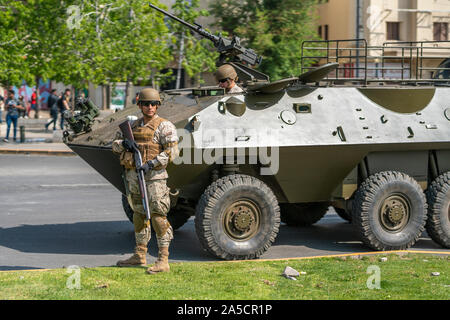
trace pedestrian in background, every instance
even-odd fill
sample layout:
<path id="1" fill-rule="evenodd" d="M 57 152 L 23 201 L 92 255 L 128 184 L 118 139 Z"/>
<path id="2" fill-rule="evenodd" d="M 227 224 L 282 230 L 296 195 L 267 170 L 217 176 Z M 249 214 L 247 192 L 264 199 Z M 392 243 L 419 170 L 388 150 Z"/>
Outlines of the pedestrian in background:
<path id="1" fill-rule="evenodd" d="M 58 116 L 58 108 L 57 103 L 59 99 L 59 98 L 56 94 L 56 89 L 52 89 L 50 94 L 48 98 L 48 106 L 52 120 L 45 125 L 46 132 L 51 124 L 53 124 L 53 130 L 56 130 L 56 124 Z"/>
<path id="2" fill-rule="evenodd" d="M 7 127 L 7 131 L 5 139 L 2 141 L 9 142 L 9 136 L 11 124 L 13 124 L 14 127 L 13 136 L 14 141 L 16 141 L 17 127 L 17 122 L 19 115 L 19 110 L 23 109 L 23 107 L 16 101 L 15 97 L 15 93 L 13 90 L 9 90 L 8 98 L 5 103 L 7 113 L 6 117 Z"/>
<path id="3" fill-rule="evenodd" d="M 19 117 L 20 117 L 24 118 L 26 114 L 26 103 L 23 96 L 21 95 L 19 96 L 19 100 L 18 102 L 23 109 L 19 110 Z"/>
<path id="4" fill-rule="evenodd" d="M 138 104 L 139 96 L 139 92 L 137 92 L 135 98 L 133 98 L 132 102 L 135 106 L 136 105 Z"/>
<path id="5" fill-rule="evenodd" d="M 33 92 L 31 96 L 31 110 L 33 110 L 35 111 L 34 118 L 37 119 L 38 117 L 38 111 L 37 96 L 36 89 L 33 89 Z"/>
<path id="6" fill-rule="evenodd" d="M 70 99 L 71 91 L 70 89 L 66 89 L 64 93 L 58 101 L 57 104 L 59 105 L 57 105 L 60 112 L 61 117 L 60 122 L 60 127 L 62 131 L 64 128 L 64 113 L 65 111 L 70 109 L 69 103 Z"/>
<path id="7" fill-rule="evenodd" d="M 4 99 L 2 95 L 0 95 L 0 125 L 3 122 L 2 117 L 2 116 L 4 109 Z"/>

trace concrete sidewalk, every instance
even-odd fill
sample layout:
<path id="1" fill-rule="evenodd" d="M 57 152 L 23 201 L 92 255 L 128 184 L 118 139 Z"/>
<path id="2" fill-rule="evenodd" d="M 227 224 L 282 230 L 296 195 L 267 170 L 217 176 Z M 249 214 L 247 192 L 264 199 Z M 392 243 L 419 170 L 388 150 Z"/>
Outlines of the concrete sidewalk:
<path id="1" fill-rule="evenodd" d="M 50 118 L 48 112 L 41 110 L 39 119 L 32 118 L 28 119 L 21 118 L 18 120 L 16 142 L 13 141 L 13 128 L 11 125 L 8 143 L 3 140 L 6 136 L 7 128 L 6 122 L 3 117 L 3 121 L 0 125 L 0 154 L 32 154 L 55 155 L 76 155 L 73 151 L 62 142 L 62 132 L 64 131 L 59 129 L 59 120 L 56 127 L 58 129 L 54 131 L 52 125 L 49 130 L 45 130 L 45 124 L 49 122 Z M 24 125 L 25 141 L 22 143 L 20 142 L 21 138 L 20 127 Z"/>
<path id="2" fill-rule="evenodd" d="M 63 143 L 8 143 L 0 142 L 0 154 L 33 154 L 66 156 L 70 156 L 77 155 Z"/>
<path id="3" fill-rule="evenodd" d="M 54 125 L 50 126 L 49 130 L 45 130 L 45 126 L 51 119 L 49 112 L 45 110 L 41 110 L 38 119 L 34 119 L 34 112 L 30 112 L 31 118 L 26 119 L 22 118 L 18 119 L 16 142 L 13 141 L 13 128 L 10 129 L 9 142 L 2 140 L 6 137 L 7 127 L 5 119 L 6 113 L 3 111 L 2 119 L 3 121 L 0 125 L 0 154 L 33 154 L 56 155 L 76 155 L 71 149 L 64 144 L 62 138 L 63 132 L 60 128 L 60 115 L 58 115 L 58 120 L 56 124 L 56 130 L 52 130 Z M 114 112 L 111 110 L 100 110 L 99 120 L 103 119 Z M 19 142 L 21 141 L 20 127 L 24 126 L 25 138 L 23 143 Z"/>

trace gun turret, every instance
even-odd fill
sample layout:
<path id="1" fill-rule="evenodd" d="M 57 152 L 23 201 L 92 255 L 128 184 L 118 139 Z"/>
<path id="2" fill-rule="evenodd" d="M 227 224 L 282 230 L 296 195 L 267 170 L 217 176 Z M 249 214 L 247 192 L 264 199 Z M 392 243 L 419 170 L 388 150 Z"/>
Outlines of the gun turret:
<path id="1" fill-rule="evenodd" d="M 220 65 L 228 61 L 233 62 L 239 62 L 252 67 L 258 66 L 262 62 L 262 57 L 257 54 L 254 50 L 243 47 L 240 43 L 240 38 L 235 36 L 231 40 L 220 36 L 216 36 L 208 32 L 200 25 L 196 23 L 193 25 L 177 17 L 162 9 L 149 3 L 150 7 L 160 12 L 174 20 L 186 26 L 203 37 L 212 41 L 220 55 L 218 63 Z"/>

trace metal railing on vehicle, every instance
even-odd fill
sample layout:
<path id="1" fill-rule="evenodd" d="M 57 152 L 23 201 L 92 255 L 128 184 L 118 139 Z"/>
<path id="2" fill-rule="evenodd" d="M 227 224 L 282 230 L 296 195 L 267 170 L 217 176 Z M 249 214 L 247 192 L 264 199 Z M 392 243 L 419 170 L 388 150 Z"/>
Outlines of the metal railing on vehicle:
<path id="1" fill-rule="evenodd" d="M 366 39 L 347 39 L 343 40 L 311 40 L 303 42 L 301 54 L 301 73 L 314 69 L 317 65 L 336 62 L 341 65 L 324 80 L 332 84 L 340 84 L 351 83 L 357 85 L 365 85 L 376 82 L 390 84 L 435 85 L 439 83 L 450 83 L 449 78 L 441 79 L 434 76 L 440 71 L 449 71 L 450 68 L 443 67 L 438 63 L 450 58 L 450 41 L 404 41 L 386 42 L 381 46 L 369 46 Z M 430 76 L 425 75 L 426 71 Z"/>

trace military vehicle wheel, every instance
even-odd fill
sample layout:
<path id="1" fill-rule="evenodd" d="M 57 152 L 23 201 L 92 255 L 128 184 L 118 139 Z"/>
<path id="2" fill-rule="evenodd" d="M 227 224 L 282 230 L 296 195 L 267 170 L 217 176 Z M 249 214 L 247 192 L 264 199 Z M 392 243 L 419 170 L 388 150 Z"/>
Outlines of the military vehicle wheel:
<path id="1" fill-rule="evenodd" d="M 183 226 L 188 220 L 190 217 L 189 213 L 185 210 L 176 206 L 170 210 L 167 218 L 173 229 L 174 230 L 176 230 Z M 126 196 L 122 194 L 122 202 L 123 208 L 127 217 L 132 224 L 133 222 L 133 216 L 134 212 L 129 204 Z"/>
<path id="2" fill-rule="evenodd" d="M 329 203 L 323 202 L 317 202 L 315 203 L 305 203 L 283 204 L 280 205 L 281 213 L 281 221 L 285 223 L 289 226 L 293 226 L 297 227 L 302 226 L 308 226 L 313 224 L 319 221 L 328 211 Z"/>
<path id="3" fill-rule="evenodd" d="M 447 172 L 437 178 L 428 189 L 426 194 L 429 206 L 428 209 L 428 217 L 426 227 L 427 232 L 435 242 L 446 248 L 450 248 L 450 172 Z"/>
<path id="4" fill-rule="evenodd" d="M 359 188 L 356 193 L 352 211 L 353 215 L 352 220 L 358 231 L 364 243 L 373 249 L 378 250 L 401 250 L 412 247 L 425 229 L 426 213 L 427 208 L 425 196 L 420 186 L 414 179 L 403 173 L 389 171 L 377 173 L 371 176 L 364 181 Z"/>
<path id="5" fill-rule="evenodd" d="M 213 255 L 226 260 L 255 259 L 264 253 L 273 243 L 279 230 L 280 218 L 280 211 L 276 197 L 268 186 L 261 181 L 253 177 L 245 175 L 229 175 L 217 180 L 208 187 L 201 197 L 196 207 L 195 226 L 197 235 L 204 249 Z"/>

